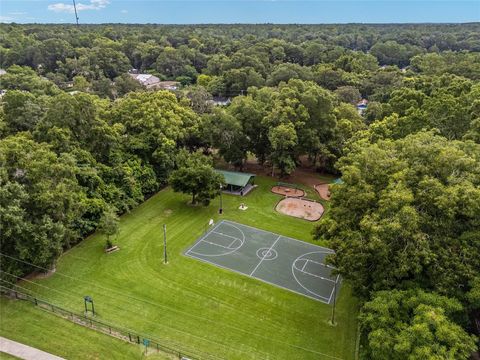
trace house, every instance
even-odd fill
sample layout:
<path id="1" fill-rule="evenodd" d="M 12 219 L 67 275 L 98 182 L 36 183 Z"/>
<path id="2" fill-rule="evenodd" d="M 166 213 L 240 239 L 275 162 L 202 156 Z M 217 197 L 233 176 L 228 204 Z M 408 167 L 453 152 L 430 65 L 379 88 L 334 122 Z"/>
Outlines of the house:
<path id="1" fill-rule="evenodd" d="M 250 192 L 255 186 L 254 183 L 255 174 L 246 173 L 229 171 L 215 169 L 216 173 L 223 175 L 226 185 L 224 191 L 230 194 L 243 196 Z"/>
<path id="2" fill-rule="evenodd" d="M 0 76 L 7 74 L 6 70 L 2 69 L 0 69 Z"/>
<path id="3" fill-rule="evenodd" d="M 357 103 L 356 108 L 357 106 L 357 110 L 361 115 L 367 109 L 368 105 L 368 100 L 364 99 L 363 99 Z"/>
<path id="4" fill-rule="evenodd" d="M 218 97 L 213 97 L 213 99 L 209 100 L 207 100 L 207 103 L 211 104 L 214 106 L 226 106 L 230 104 L 231 103 L 231 99 L 230 98 Z"/>
<path id="5" fill-rule="evenodd" d="M 153 75 L 149 74 L 144 74 L 138 73 L 133 69 L 128 72 L 130 76 L 148 89 L 155 89 L 172 90 L 176 90 L 180 87 L 180 83 L 176 81 L 162 81 L 157 77 Z"/>
<path id="6" fill-rule="evenodd" d="M 172 90 L 177 90 L 180 86 L 180 82 L 174 81 L 160 81 L 157 86 L 159 89 Z"/>
<path id="7" fill-rule="evenodd" d="M 153 75 L 149 74 L 143 74 L 129 73 L 130 76 L 148 89 L 155 88 L 157 87 L 160 82 L 161 82 L 159 78 Z"/>

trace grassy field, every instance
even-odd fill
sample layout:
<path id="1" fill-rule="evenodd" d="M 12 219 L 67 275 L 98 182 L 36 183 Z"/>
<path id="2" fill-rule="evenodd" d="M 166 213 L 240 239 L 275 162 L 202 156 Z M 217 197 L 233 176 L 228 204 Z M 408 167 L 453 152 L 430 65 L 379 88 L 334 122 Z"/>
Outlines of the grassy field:
<path id="1" fill-rule="evenodd" d="M 0 298 L 0 334 L 5 337 L 23 343 L 68 359 L 142 359 L 143 347 L 129 344 L 125 342 L 80 326 L 44 311 L 27 302 L 10 300 Z M 16 357 L 0 353 L 0 359 L 16 359 Z M 168 359 L 163 356 L 148 356 L 149 360 Z"/>
<path id="2" fill-rule="evenodd" d="M 83 311 L 83 295 L 92 295 L 100 319 L 128 328 L 197 354 L 208 353 L 221 359 L 354 359 L 357 304 L 346 285 L 342 287 L 337 307 L 337 327 L 328 326 L 332 307 L 322 303 L 229 271 L 183 256 L 182 252 L 203 233 L 210 218 L 219 219 L 217 198 L 208 208 L 188 205 L 189 197 L 165 189 L 122 218 L 119 237 L 115 242 L 122 250 L 107 255 L 103 252 L 104 238 L 101 234 L 94 234 L 61 257 L 57 266 L 57 273 L 49 278 L 19 284 L 42 298 L 77 312 Z M 269 191 L 274 180 L 258 177 L 256 182 L 260 186 L 246 197 L 224 196 L 224 218 L 306 241 L 311 241 L 312 223 L 277 213 L 274 209 L 279 197 Z M 35 346 L 33 331 L 29 332 L 16 325 L 23 319 L 23 327 L 33 319 L 48 315 L 28 304 L 2 300 L 2 309 L 8 321 L 2 321 L 0 332 Z M 105 336 L 91 332 L 88 338 L 81 336 L 86 329 L 72 333 L 67 346 L 96 347 L 96 353 L 102 353 L 109 343 L 94 340 Z M 49 320 L 45 319 L 47 336 L 42 349 L 55 353 L 56 345 L 49 350 L 47 342 L 55 343 L 57 338 L 62 338 L 62 329 L 55 324 L 63 319 Z M 165 222 L 168 233 L 169 264 L 163 265 L 162 226 Z M 140 354 L 141 350 L 131 344 L 132 350 L 119 351 L 119 355 L 109 358 L 131 358 L 128 351 Z M 70 358 L 83 358 L 82 353 L 72 350 Z M 237 210 L 242 201 L 250 208 L 246 211 Z M 309 197 L 319 199 L 313 189 L 308 189 Z"/>

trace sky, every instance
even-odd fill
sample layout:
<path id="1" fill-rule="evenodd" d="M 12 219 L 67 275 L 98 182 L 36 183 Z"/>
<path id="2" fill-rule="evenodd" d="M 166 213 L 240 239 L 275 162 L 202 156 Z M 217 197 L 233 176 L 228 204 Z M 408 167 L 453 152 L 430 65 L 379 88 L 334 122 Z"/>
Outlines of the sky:
<path id="1" fill-rule="evenodd" d="M 333 23 L 455 23 L 480 21 L 480 0 L 433 0 L 429 1 L 419 0 L 391 0 L 375 1 L 353 0 L 180 0 L 76 0 L 78 14 L 80 23 L 152 23 L 175 24 L 236 23 L 306 23 L 310 24 Z M 0 22 L 35 23 L 73 23 L 75 19 L 72 0 L 0 0 Z"/>

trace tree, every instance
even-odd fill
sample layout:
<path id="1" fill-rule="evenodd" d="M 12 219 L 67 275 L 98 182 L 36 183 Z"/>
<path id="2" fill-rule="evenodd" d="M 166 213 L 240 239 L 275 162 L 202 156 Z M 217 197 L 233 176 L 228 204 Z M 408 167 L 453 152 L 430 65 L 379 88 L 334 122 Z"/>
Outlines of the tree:
<path id="1" fill-rule="evenodd" d="M 133 92 L 115 102 L 109 115 L 113 123 L 117 124 L 122 127 L 125 135 L 122 140 L 127 151 L 138 156 L 143 161 L 153 167 L 160 183 L 165 182 L 174 166 L 174 159 L 177 152 L 177 145 L 188 143 L 189 138 L 197 135 L 199 122 L 198 117 L 188 106 L 179 102 L 173 93 L 166 91 L 159 91 L 155 92 Z"/>
<path id="2" fill-rule="evenodd" d="M 106 247 L 107 249 L 112 247 L 111 236 L 118 234 L 119 228 L 119 218 L 114 207 L 109 206 L 104 212 L 101 217 L 99 223 L 98 228 L 101 232 L 105 234 L 107 238 L 106 243 Z"/>
<path id="3" fill-rule="evenodd" d="M 198 154 L 191 159 L 183 159 L 183 166 L 172 172 L 169 178 L 169 183 L 175 192 L 180 192 L 192 195 L 191 203 L 194 205 L 200 202 L 205 205 L 208 205 L 213 198 L 219 193 L 220 186 L 224 184 L 224 180 L 222 175 L 215 172 L 213 168 L 206 159 L 202 159 L 200 154 Z"/>
<path id="4" fill-rule="evenodd" d="M 248 144 L 246 136 L 243 131 L 240 121 L 222 109 L 216 109 L 213 113 L 209 115 L 205 125 L 205 137 L 209 137 L 209 143 L 218 149 L 219 153 L 223 158 L 227 162 L 242 170 L 244 161 L 247 157 L 247 149 Z"/>
<path id="5" fill-rule="evenodd" d="M 270 150 L 270 146 L 268 138 L 268 126 L 262 121 L 267 114 L 267 101 L 255 100 L 257 99 L 250 95 L 245 97 L 241 96 L 235 98 L 232 103 L 228 108 L 227 111 L 237 119 L 242 124 L 242 132 L 246 137 L 247 147 L 257 158 L 261 165 L 264 163 Z M 264 88 L 258 92 L 258 97 L 262 99 L 264 94 L 266 98 L 270 98 L 271 91 Z"/>
<path id="6" fill-rule="evenodd" d="M 361 96 L 360 91 L 356 88 L 352 86 L 342 86 L 335 90 L 335 94 L 337 95 L 340 100 L 340 101 L 355 105 L 356 104 L 361 100 Z"/>
<path id="7" fill-rule="evenodd" d="M 27 134 L 23 133 L 0 140 L 0 226 L 2 230 L 1 252 L 41 267 L 51 267 L 63 250 L 78 240 L 79 234 L 73 225 L 82 215 L 85 210 L 82 206 L 85 195 L 83 191 L 79 186 L 75 175 L 77 170 L 74 160 L 70 154 L 64 154 L 57 156 L 46 143 L 39 144 L 30 139 Z M 0 263 L 2 270 L 6 268 L 12 271 L 4 270 L 14 274 L 22 274 L 35 270 L 33 267 L 10 260 L 3 259 Z"/>
<path id="8" fill-rule="evenodd" d="M 431 359 L 469 359 L 471 354 L 476 350 L 475 337 L 469 335 L 457 324 L 451 319 L 462 311 L 462 306 L 458 301 L 433 293 L 429 293 L 418 290 L 393 290 L 375 293 L 372 300 L 364 304 L 359 318 L 366 345 L 364 357 L 374 360 L 381 359 L 401 360 L 406 359 L 416 360 Z"/>
<path id="9" fill-rule="evenodd" d="M 139 82 L 134 79 L 128 74 L 122 74 L 114 79 L 114 89 L 116 93 L 116 97 L 121 97 L 133 91 L 138 91 L 144 89 L 144 88 Z"/>
<path id="10" fill-rule="evenodd" d="M 268 78 L 267 83 L 268 86 L 274 86 L 278 85 L 281 81 L 287 82 L 291 79 L 312 80 L 312 74 L 310 68 L 301 66 L 297 64 L 283 63 L 285 64 L 280 64 L 274 68 Z"/>
<path id="11" fill-rule="evenodd" d="M 297 143 L 297 135 L 294 127 L 292 123 L 281 124 L 276 127 L 271 129 L 268 136 L 272 149 L 271 158 L 273 166 L 279 168 L 281 177 L 288 175 L 295 169 L 295 155 L 294 150 Z"/>
<path id="12" fill-rule="evenodd" d="M 198 85 L 196 86 L 191 86 L 185 89 L 185 96 L 190 100 L 190 104 L 192 108 L 197 114 L 201 114 L 206 113 L 211 111 L 213 106 L 211 102 L 212 98 L 211 94 L 202 86 Z"/>
<path id="13" fill-rule="evenodd" d="M 315 235 L 329 240 L 336 253 L 331 260 L 345 278 L 349 280 L 357 294 L 367 297 L 370 291 L 389 289 L 414 285 L 434 289 L 440 293 L 463 300 L 470 282 L 480 267 L 479 227 L 476 215 L 480 201 L 480 171 L 479 162 L 480 148 L 476 144 L 450 141 L 431 132 L 421 132 L 396 140 L 381 140 L 371 143 L 362 138 L 350 145 L 349 154 L 339 161 L 338 168 L 341 172 L 345 184 L 333 186 L 330 211 L 322 219 Z"/>

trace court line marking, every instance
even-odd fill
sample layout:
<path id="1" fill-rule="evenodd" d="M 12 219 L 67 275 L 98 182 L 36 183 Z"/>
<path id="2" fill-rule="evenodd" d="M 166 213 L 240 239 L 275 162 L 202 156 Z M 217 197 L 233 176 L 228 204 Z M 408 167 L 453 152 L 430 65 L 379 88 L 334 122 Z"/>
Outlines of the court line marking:
<path id="1" fill-rule="evenodd" d="M 209 234 L 209 233 L 222 224 L 224 220 L 218 222 L 212 229 L 208 231 L 200 237 L 200 239 L 195 242 L 185 253 L 186 254 L 188 254 L 193 248 L 197 246 L 198 243 L 200 243 L 200 241 L 206 238 Z"/>
<path id="2" fill-rule="evenodd" d="M 232 246 L 236 241 L 240 241 L 241 243 L 241 241 L 242 240 L 238 239 L 235 238 L 229 245 L 229 246 L 227 247 L 232 248 Z"/>
<path id="3" fill-rule="evenodd" d="M 272 234 L 274 235 L 283 237 L 285 239 L 292 241 L 310 245 L 319 248 L 329 251 L 327 252 L 330 254 L 336 253 L 333 250 L 319 245 L 314 244 L 304 241 L 296 239 L 269 231 L 257 228 L 244 224 L 237 223 L 230 220 L 222 220 L 223 222 L 233 224 L 240 225 L 240 226 L 249 228 L 255 230 L 258 234 L 258 232 L 262 232 L 268 234 Z"/>
<path id="4" fill-rule="evenodd" d="M 294 261 L 293 265 L 295 269 L 306 274 L 328 281 L 336 283 L 336 281 L 310 272 L 309 271 L 305 271 L 305 268 L 309 261 L 318 264 L 323 265 L 325 266 L 326 264 L 321 263 L 313 261 L 311 261 L 308 259 L 298 259 L 298 258 Z M 299 260 L 306 260 L 301 269 L 299 268 L 295 265 L 297 261 L 301 261 Z"/>
<path id="5" fill-rule="evenodd" d="M 240 240 L 240 239 L 230 235 L 226 234 L 216 231 L 211 231 L 208 233 L 214 233 L 219 234 L 226 237 L 230 237 L 231 238 Z"/>
<path id="6" fill-rule="evenodd" d="M 324 252 L 315 251 L 311 252 L 305 253 L 295 259 L 292 264 L 291 269 L 292 274 L 295 280 L 298 284 L 300 286 L 306 291 L 310 293 L 323 299 L 328 300 L 327 304 L 330 304 L 331 296 L 328 298 L 320 295 L 313 291 L 309 289 L 300 282 L 295 274 L 294 270 L 298 270 L 301 271 L 295 265 L 297 261 L 302 260 L 309 260 L 307 259 L 300 259 L 303 257 L 310 254 L 318 253 L 322 253 Z M 328 279 L 323 279 L 326 280 Z"/>
<path id="7" fill-rule="evenodd" d="M 300 292 L 286 287 L 255 276 L 251 276 L 247 273 L 242 272 L 238 270 L 224 266 L 208 260 L 191 254 L 185 255 L 195 259 L 209 264 L 227 271 L 228 272 L 232 272 L 254 279 L 281 289 L 289 291 L 289 292 L 297 294 L 322 303 L 325 304 L 329 304 L 328 302 L 318 298 L 319 297 L 312 296 L 306 293 Z M 327 298 L 320 297 L 326 300 Z"/>
<path id="8" fill-rule="evenodd" d="M 267 251 L 267 255 L 269 255 L 268 252 L 273 252 L 274 256 L 273 258 L 265 259 L 268 261 L 275 260 L 278 256 L 278 252 L 275 250 L 274 249 L 270 250 L 267 248 L 261 248 L 257 250 L 256 254 L 258 258 L 261 258 L 261 256 L 259 256 L 259 252 L 262 251 L 260 250 Z M 266 255 L 261 255 L 264 256 Z"/>
<path id="9" fill-rule="evenodd" d="M 188 251 L 183 254 L 188 255 L 192 253 L 199 256 L 214 257 L 229 255 L 233 253 L 243 246 L 246 240 L 245 234 L 241 229 L 234 225 L 226 222 L 222 220 L 203 236 L 198 240 L 195 243 Z M 236 240 L 240 241 L 240 245 L 236 248 L 228 248 L 222 245 L 210 242 L 208 240 L 204 240 L 213 232 L 214 232 L 223 236 L 234 237 L 223 234 L 219 232 L 215 232 L 215 228 L 224 223 L 227 225 L 235 228 L 242 234 L 243 240 L 239 238 L 233 238 Z M 198 252 L 193 250 L 200 242 L 203 242 L 218 246 L 227 249 L 231 250 L 231 251 L 219 254 L 206 254 Z"/>
<path id="10" fill-rule="evenodd" d="M 329 268 L 335 269 L 336 268 L 332 266 L 327 264 L 318 262 L 313 260 L 307 259 L 307 262 L 310 262 L 315 263 L 321 265 L 323 265 Z"/>
<path id="11" fill-rule="evenodd" d="M 326 278 L 322 276 L 311 273 L 298 268 L 299 267 L 294 266 L 295 269 L 303 273 L 314 277 L 319 278 L 323 280 L 335 283 L 337 281 L 330 279 Z"/>
<path id="12" fill-rule="evenodd" d="M 283 236 L 279 235 L 277 239 L 275 241 L 270 247 L 263 257 L 254 269 L 250 274 L 251 277 L 253 274 L 265 259 L 268 253 L 272 250 L 275 245 L 280 239 Z M 278 255 L 278 252 L 277 253 Z"/>
<path id="13" fill-rule="evenodd" d="M 307 261 L 306 260 L 301 270 L 303 272 L 308 262 L 308 258 Z"/>
<path id="14" fill-rule="evenodd" d="M 219 244 L 215 243 L 205 240 L 198 240 L 202 242 L 203 242 L 216 246 L 221 247 L 225 249 L 231 250 L 232 249 L 228 246 L 229 247 Z"/>

